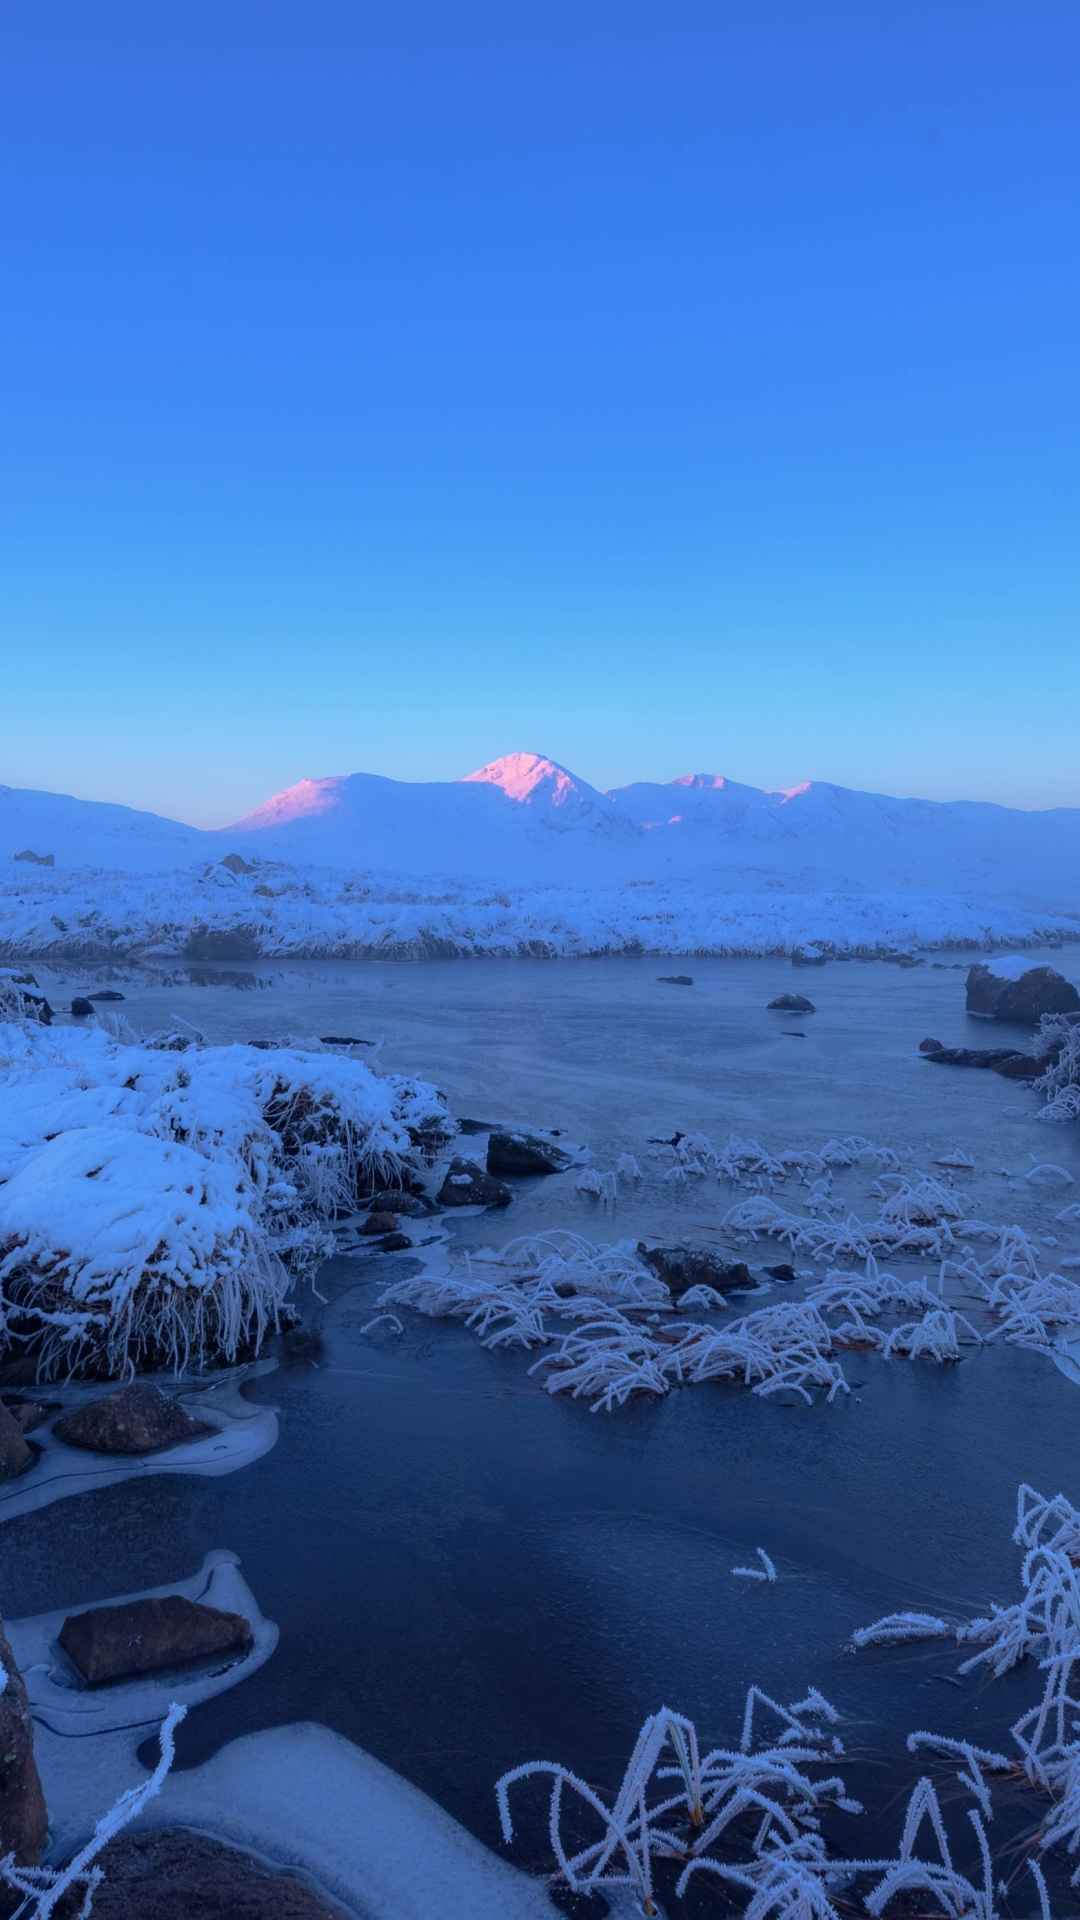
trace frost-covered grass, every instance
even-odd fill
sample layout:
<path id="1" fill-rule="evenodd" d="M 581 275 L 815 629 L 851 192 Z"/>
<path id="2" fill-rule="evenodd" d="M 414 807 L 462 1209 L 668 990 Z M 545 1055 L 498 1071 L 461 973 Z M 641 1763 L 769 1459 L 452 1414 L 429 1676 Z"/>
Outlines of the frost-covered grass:
<path id="1" fill-rule="evenodd" d="M 181 1367 L 236 1355 L 277 1323 L 281 1303 L 296 1273 L 308 1270 L 330 1249 L 325 1217 L 377 1181 L 391 1181 L 419 1160 L 422 1146 L 447 1138 L 454 1128 L 435 1089 L 411 1078 L 379 1074 L 366 1063 L 317 1049 L 139 1043 L 98 1029 L 44 1028 L 25 1022 L 0 1025 L 0 1348 L 16 1340 L 31 1345 L 43 1378 L 90 1364 L 114 1373 L 137 1364 Z"/>
<path id="2" fill-rule="evenodd" d="M 1042 1018 L 1033 1051 L 1036 1058 L 1047 1060 L 1047 1071 L 1035 1087 L 1046 1096 L 1047 1104 L 1037 1116 L 1041 1121 L 1066 1122 L 1080 1118 L 1080 1024 L 1076 1024 L 1075 1017 L 1053 1015 Z M 1051 1058 L 1056 1055 L 1055 1064 L 1050 1064 Z"/>
<path id="3" fill-rule="evenodd" d="M 754 892 L 727 892 L 718 873 L 688 880 L 641 880 L 597 886 L 498 883 L 271 864 L 240 875 L 213 865 L 150 875 L 98 870 L 19 868 L 0 874 L 0 951 L 12 956 L 179 955 L 194 943 L 206 958 L 213 943 L 231 943 L 232 954 L 329 956 L 576 955 L 639 952 L 666 955 L 785 953 L 810 942 L 829 950 L 875 953 L 919 946 L 1038 944 L 1053 936 L 1076 939 L 1077 922 L 1065 915 L 1029 911 L 1004 900 L 945 893 L 804 892 L 770 887 Z"/>

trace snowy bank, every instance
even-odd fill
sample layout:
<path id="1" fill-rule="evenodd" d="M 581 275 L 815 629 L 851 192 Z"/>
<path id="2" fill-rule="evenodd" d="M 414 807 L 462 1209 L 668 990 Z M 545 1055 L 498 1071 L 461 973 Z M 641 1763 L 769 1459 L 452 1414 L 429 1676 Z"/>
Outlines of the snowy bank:
<path id="1" fill-rule="evenodd" d="M 272 864 L 238 874 L 219 864 L 151 875 L 106 870 L 66 871 L 20 866 L 0 879 L 0 956 L 20 958 L 182 957 L 195 960 L 239 960 L 257 957 L 408 958 L 467 956 L 566 957 L 609 954 L 706 955 L 785 953 L 808 942 L 843 951 L 877 953 L 919 947 L 1029 945 L 1052 939 L 1080 940 L 1080 914 L 1037 912 L 1000 898 L 974 894 L 797 889 L 763 874 L 739 891 L 727 891 L 719 875 L 594 886 L 506 885 L 436 876 L 415 880 L 400 875 Z"/>
<path id="2" fill-rule="evenodd" d="M 205 1047 L 170 1035 L 140 1045 L 90 1031 L 0 1024 L 0 1347 L 28 1348 L 43 1375 L 88 1365 L 116 1372 L 128 1364 L 181 1367 L 255 1350 L 278 1317 L 292 1278 L 324 1256 L 329 1238 L 319 1222 L 379 1180 L 392 1181 L 455 1130 L 434 1087 L 405 1076 L 381 1075 L 365 1062 L 310 1048 Z"/>

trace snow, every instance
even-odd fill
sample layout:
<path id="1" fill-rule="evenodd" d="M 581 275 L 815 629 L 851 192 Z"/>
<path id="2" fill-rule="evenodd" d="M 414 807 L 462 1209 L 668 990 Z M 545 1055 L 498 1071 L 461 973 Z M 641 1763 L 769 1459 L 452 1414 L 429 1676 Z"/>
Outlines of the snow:
<path id="1" fill-rule="evenodd" d="M 899 799 L 811 781 L 771 792 L 703 773 L 682 776 L 669 783 L 634 783 L 604 794 L 545 756 L 514 752 L 456 781 L 406 782 L 364 773 L 301 780 L 229 828 L 207 832 L 124 807 L 0 787 L 0 854 L 6 867 L 20 851 L 53 856 L 59 874 L 95 868 L 116 873 L 177 872 L 236 853 L 247 861 L 366 873 L 601 890 L 683 881 L 707 901 L 716 893 L 762 896 L 779 887 L 797 894 L 944 895 L 1009 903 L 1036 912 L 1070 913 L 1078 908 L 1076 874 L 1080 867 L 1080 808 L 1029 813 L 985 803 Z M 7 877 L 30 886 L 48 870 L 20 862 Z"/>
<path id="2" fill-rule="evenodd" d="M 692 880 L 660 879 L 604 885 L 500 884 L 275 864 L 237 875 L 217 864 L 153 875 L 113 871 L 0 867 L 0 954 L 47 957 L 176 956 L 203 959 L 285 955 L 386 958 L 464 955 L 572 956 L 623 952 L 675 956 L 783 953 L 810 942 L 867 953 L 925 947 L 1037 944 L 1051 937 L 1080 941 L 1080 916 L 1033 911 L 1006 899 L 954 893 L 809 890 L 771 884 L 744 891 Z"/>

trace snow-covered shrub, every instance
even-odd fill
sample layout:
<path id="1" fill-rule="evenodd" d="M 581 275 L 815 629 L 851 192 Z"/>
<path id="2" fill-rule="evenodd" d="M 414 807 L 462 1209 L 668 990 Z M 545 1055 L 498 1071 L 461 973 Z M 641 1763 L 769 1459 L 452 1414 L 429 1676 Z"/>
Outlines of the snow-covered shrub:
<path id="1" fill-rule="evenodd" d="M 1080 1119 L 1080 1025 L 1068 1015 L 1047 1015 L 1042 1018 L 1033 1046 L 1034 1057 L 1047 1061 L 1047 1071 L 1035 1084 L 1036 1090 L 1046 1096 L 1047 1104 L 1037 1116 L 1041 1121 L 1066 1121 Z"/>

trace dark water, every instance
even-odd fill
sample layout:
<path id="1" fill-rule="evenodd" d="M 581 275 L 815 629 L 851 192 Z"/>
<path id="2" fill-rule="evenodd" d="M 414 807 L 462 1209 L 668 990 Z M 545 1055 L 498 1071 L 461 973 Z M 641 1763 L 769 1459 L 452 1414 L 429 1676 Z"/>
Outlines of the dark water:
<path id="1" fill-rule="evenodd" d="M 607 1415 L 543 1394 L 524 1355 L 489 1355 L 458 1325 L 404 1315 L 405 1336 L 360 1333 L 382 1285 L 412 1268 L 407 1258 L 335 1260 L 319 1277 L 328 1305 L 307 1301 L 307 1343 L 282 1343 L 282 1368 L 247 1391 L 281 1408 L 281 1439 L 257 1465 L 217 1482 L 161 1476 L 61 1502 L 4 1529 L 0 1611 L 17 1616 L 185 1577 L 212 1546 L 234 1548 L 264 1612 L 282 1627 L 276 1655 L 250 1682 L 193 1711 L 179 1733 L 179 1765 L 194 1765 L 240 1733 L 297 1720 L 321 1720 L 399 1770 L 490 1843 L 498 1841 L 492 1783 L 501 1770 L 533 1757 L 560 1759 L 600 1785 L 615 1786 L 644 1715 L 665 1703 L 692 1716 L 705 1743 L 737 1743 L 746 1688 L 755 1681 L 785 1701 L 816 1685 L 844 1714 L 845 1776 L 873 1816 L 834 1833 L 852 1853 L 896 1845 L 899 1788 L 928 1764 L 903 1754 L 903 1736 L 917 1726 L 997 1746 L 1039 1689 L 1036 1673 L 950 1685 L 960 1655 L 949 1642 L 848 1653 L 852 1629 L 899 1607 L 963 1616 L 1018 1596 L 1019 1553 L 1010 1543 L 1018 1481 L 1080 1498 L 1076 1437 L 1080 1395 L 1042 1355 L 994 1346 L 951 1368 L 848 1355 L 844 1371 L 863 1386 L 832 1406 L 786 1407 L 730 1385 L 699 1387 Z M 433 1070 L 460 1111 L 491 1105 L 569 1128 L 601 1149 L 642 1152 L 649 1133 L 664 1124 L 755 1131 L 772 1147 L 856 1128 L 895 1145 L 908 1138 L 972 1144 L 985 1182 L 1018 1146 L 1075 1166 L 1075 1141 L 1031 1124 L 1032 1096 L 992 1076 L 925 1068 L 911 1047 L 925 1029 L 948 1041 L 962 1028 L 962 974 L 837 966 L 812 979 L 811 994 L 828 1013 L 806 1051 L 772 1032 L 760 1009 L 793 975 L 778 963 L 714 963 L 712 999 L 664 988 L 616 961 L 591 974 L 524 964 L 387 969 L 389 988 L 362 969 L 352 985 L 213 996 L 212 1038 L 255 1026 L 314 992 L 327 1031 L 363 1032 L 358 1004 L 323 1005 L 323 994 L 397 997 L 390 1065 Z M 566 1182 L 535 1182 L 507 1213 L 468 1230 L 497 1241 L 534 1224 L 583 1226 L 585 1204 Z M 632 1213 L 673 1209 L 711 1219 L 732 1203 L 730 1188 L 669 1197 L 651 1171 Z M 761 1545 L 778 1565 L 775 1587 L 731 1578 Z M 1008 1191 L 1019 1212 L 1051 1204 L 1028 1189 Z M 624 1217 L 597 1224 L 594 1238 L 625 1232 Z"/>

